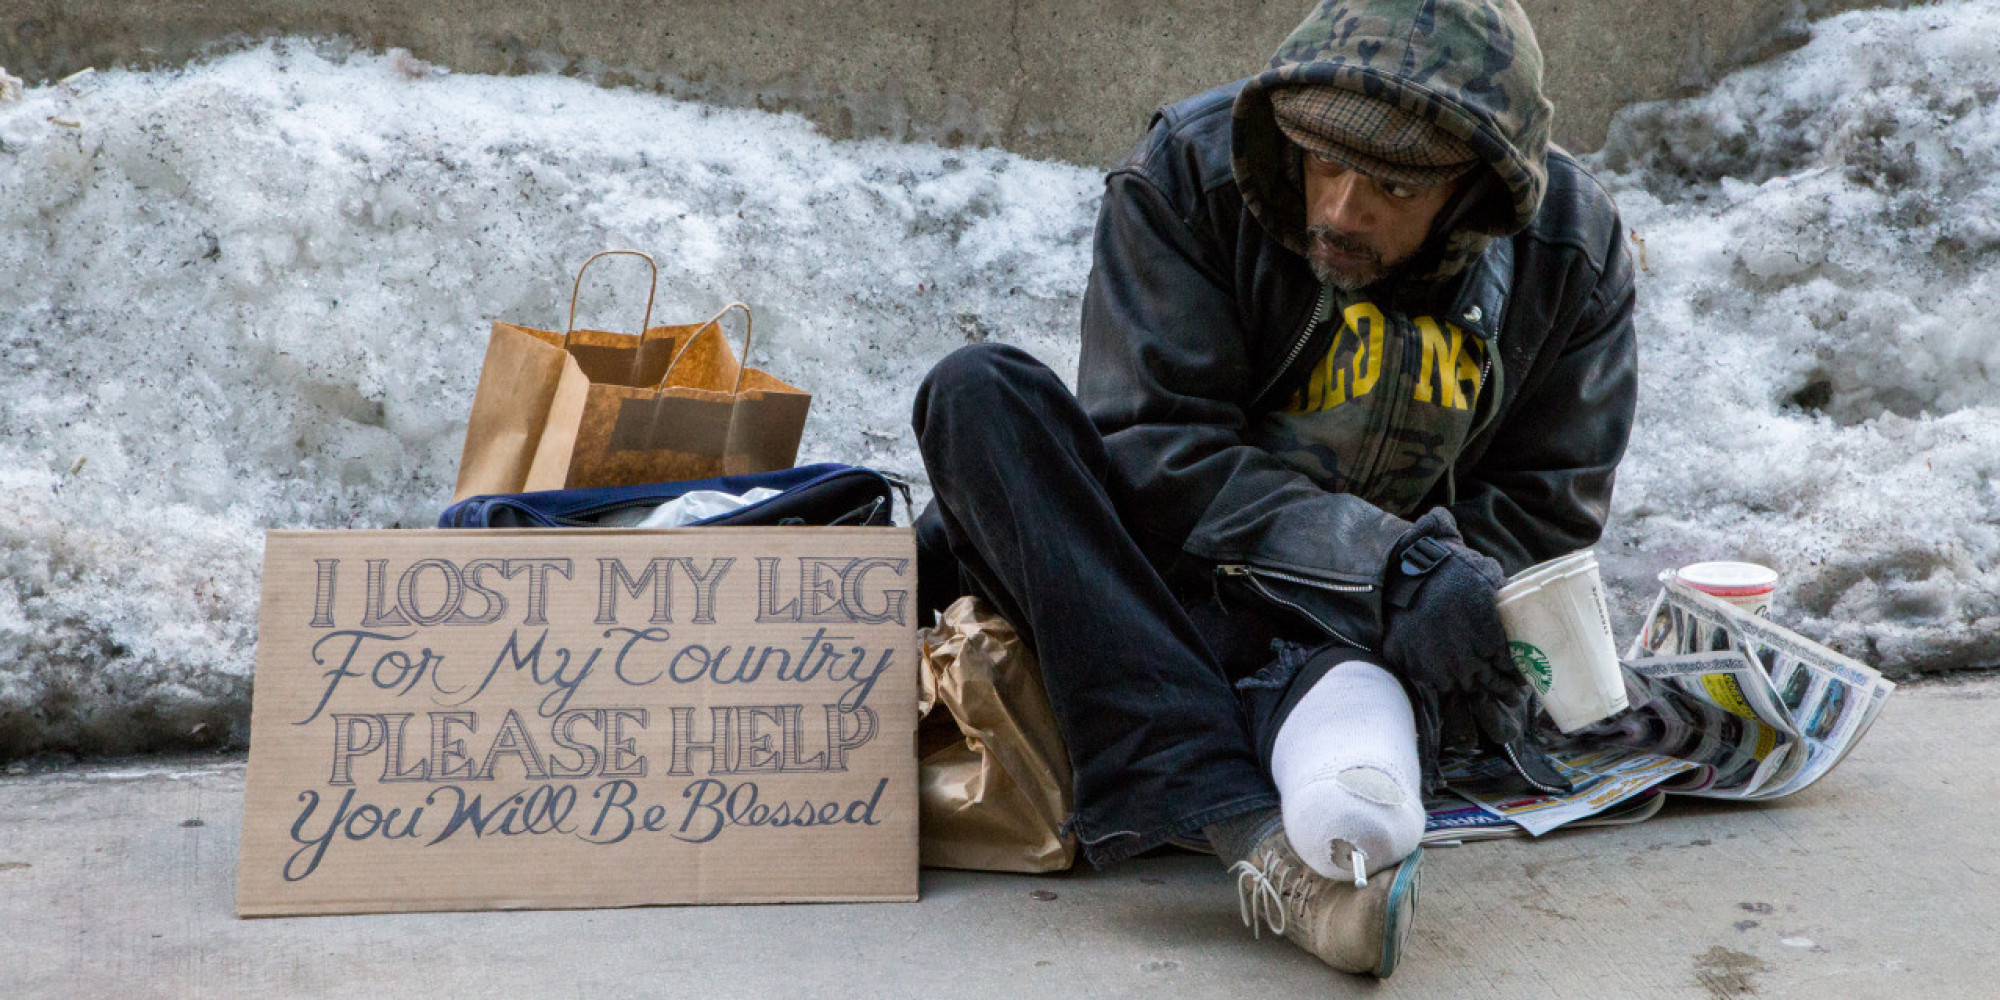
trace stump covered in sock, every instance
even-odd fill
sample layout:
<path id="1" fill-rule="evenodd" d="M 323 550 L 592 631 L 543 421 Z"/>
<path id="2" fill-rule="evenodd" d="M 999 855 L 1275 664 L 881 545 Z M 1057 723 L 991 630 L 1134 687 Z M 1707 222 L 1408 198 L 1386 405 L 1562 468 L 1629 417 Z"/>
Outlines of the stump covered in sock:
<path id="1" fill-rule="evenodd" d="M 1424 825 L 1413 710 L 1401 684 L 1382 667 L 1356 659 L 1333 667 L 1295 704 L 1276 734 L 1271 757 L 1272 778 L 1281 798 L 1284 828 L 1295 851 L 1321 876 L 1352 879 L 1351 854 L 1359 851 L 1366 874 L 1394 865 L 1419 845 Z"/>

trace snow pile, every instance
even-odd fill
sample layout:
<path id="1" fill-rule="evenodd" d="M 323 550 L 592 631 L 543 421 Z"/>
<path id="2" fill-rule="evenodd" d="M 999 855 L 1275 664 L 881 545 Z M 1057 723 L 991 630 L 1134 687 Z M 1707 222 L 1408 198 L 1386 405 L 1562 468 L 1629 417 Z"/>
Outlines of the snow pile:
<path id="1" fill-rule="evenodd" d="M 1070 375 L 1100 172 L 986 151 L 827 141 L 796 117 L 711 109 L 556 77 L 476 78 L 320 43 L 281 42 L 175 72 L 95 74 L 0 106 L 0 353 L 0 723 L 0 759 L 53 746 L 115 751 L 240 740 L 246 719 L 263 528 L 429 525 L 448 497 L 488 324 L 495 318 L 560 329 L 574 265 L 604 247 L 646 247 L 663 260 L 658 319 L 686 323 L 741 298 L 757 312 L 758 364 L 817 391 L 801 461 L 844 460 L 920 475 L 906 412 L 921 372 L 956 345 L 989 338 L 1021 344 Z M 1633 108 L 1602 158 L 1607 180 L 1646 247 L 1640 323 L 1645 401 L 1603 558 L 1628 623 L 1658 569 L 1704 558 L 1757 558 L 1785 572 L 1778 616 L 1894 673 L 1999 664 L 2000 397 L 1988 386 L 2000 347 L 1984 321 L 2000 310 L 1999 13 L 1992 2 L 1843 16 L 1817 25 L 1807 48 L 1730 78 L 1705 98 Z M 587 280 L 578 325 L 631 330 L 644 305 L 642 269 L 614 258 Z"/>
<path id="2" fill-rule="evenodd" d="M 1985 2 L 1844 15 L 1817 24 L 1806 48 L 1734 75 L 1700 98 L 1627 108 L 1599 160 L 1629 224 L 1643 240 L 1650 273 L 1642 276 L 1640 426 L 1620 479 L 1608 552 L 1628 608 L 1650 587 L 1646 572 L 1700 558 L 1741 557 L 1770 564 L 1785 574 L 1775 617 L 1895 675 L 2000 663 L 2000 339 L 2000 40 L 2000 4 Z"/>
<path id="3" fill-rule="evenodd" d="M 711 109 L 556 77 L 474 78 L 443 73 L 396 52 L 379 58 L 291 41 L 171 73 L 101 73 L 0 106 L 0 377 L 0 717 L 0 759 L 48 745 L 120 750 L 240 738 L 247 714 L 263 528 L 430 525 L 448 502 L 475 380 L 492 319 L 562 329 L 575 266 L 604 247 L 648 248 L 663 262 L 657 320 L 696 322 L 737 298 L 755 310 L 758 363 L 817 392 L 800 461 L 847 459 L 907 473 L 921 471 L 907 423 L 913 388 L 930 364 L 957 345 L 991 337 L 1028 345 L 1065 372 L 1074 371 L 1077 305 L 1101 180 L 1097 172 L 988 152 L 824 140 L 798 117 Z M 578 325 L 634 330 L 644 309 L 644 265 L 615 257 L 590 270 Z"/>

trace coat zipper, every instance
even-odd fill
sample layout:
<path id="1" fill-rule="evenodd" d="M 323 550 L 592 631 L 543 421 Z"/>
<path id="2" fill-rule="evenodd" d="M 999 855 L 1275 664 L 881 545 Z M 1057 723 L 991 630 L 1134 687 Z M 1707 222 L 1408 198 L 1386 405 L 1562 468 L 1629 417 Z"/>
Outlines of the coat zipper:
<path id="1" fill-rule="evenodd" d="M 1497 337 L 1487 343 L 1486 355 L 1483 361 L 1477 406 L 1487 411 L 1485 418 L 1475 425 L 1466 436 L 1464 447 L 1470 445 L 1496 418 L 1502 401 L 1499 396 L 1504 387 L 1504 378 L 1500 364 L 1497 360 L 1498 342 Z M 1455 474 L 1457 461 L 1456 457 L 1446 466 L 1446 506 L 1457 504 Z M 1498 382 L 1494 382 L 1495 376 L 1502 376 Z M 1486 405 L 1489 398 L 1492 404 Z"/>
<path id="2" fill-rule="evenodd" d="M 1292 610 L 1319 627 L 1322 631 L 1356 648 L 1366 648 L 1302 605 L 1278 595 L 1263 584 L 1259 577 L 1264 576 L 1300 585 L 1341 593 L 1363 593 L 1375 589 L 1371 584 L 1335 584 L 1283 572 L 1255 568 L 1245 564 L 1223 564 L 1216 568 L 1217 574 L 1241 578 L 1266 599 Z"/>
<path id="3" fill-rule="evenodd" d="M 1312 331 L 1329 318 L 1331 299 L 1327 285 L 1323 283 L 1318 288 L 1313 307 L 1304 325 L 1296 337 L 1284 360 L 1273 375 L 1249 400 L 1252 407 L 1278 384 L 1303 352 L 1310 340 Z"/>
<path id="4" fill-rule="evenodd" d="M 1347 584 L 1335 583 L 1280 571 L 1254 567 L 1244 564 L 1223 564 L 1217 568 L 1223 575 L 1252 577 L 1263 576 L 1311 587 L 1345 593 L 1365 593 L 1375 589 L 1374 584 Z"/>
<path id="5" fill-rule="evenodd" d="M 1548 795 L 1568 795 L 1574 793 L 1574 788 L 1562 788 L 1541 782 L 1528 773 L 1521 763 L 1520 758 L 1513 746 L 1503 744 L 1501 749 L 1504 755 L 1518 776 L 1536 790 Z"/>
<path id="6" fill-rule="evenodd" d="M 1482 368 L 1480 383 L 1481 401 L 1491 398 L 1492 404 L 1485 418 L 1472 428 L 1465 439 L 1468 444 L 1472 441 L 1489 426 L 1497 415 L 1500 404 L 1499 393 L 1504 387 L 1504 377 L 1498 384 L 1492 380 L 1501 371 L 1499 363 L 1496 358 L 1499 347 L 1496 337 L 1488 346 Z"/>

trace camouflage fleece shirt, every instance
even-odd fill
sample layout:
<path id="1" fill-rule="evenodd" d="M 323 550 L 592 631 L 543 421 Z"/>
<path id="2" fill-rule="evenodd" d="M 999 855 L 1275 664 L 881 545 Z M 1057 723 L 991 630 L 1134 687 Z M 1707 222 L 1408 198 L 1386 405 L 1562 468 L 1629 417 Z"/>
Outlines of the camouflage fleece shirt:
<path id="1" fill-rule="evenodd" d="M 1396 516 L 1410 517 L 1470 436 L 1485 373 L 1485 345 L 1453 323 L 1429 315 L 1411 316 L 1385 310 L 1363 293 L 1325 298 L 1339 324 L 1330 347 L 1305 382 L 1280 409 L 1265 414 L 1252 430 L 1252 441 L 1328 490 L 1354 494 Z"/>

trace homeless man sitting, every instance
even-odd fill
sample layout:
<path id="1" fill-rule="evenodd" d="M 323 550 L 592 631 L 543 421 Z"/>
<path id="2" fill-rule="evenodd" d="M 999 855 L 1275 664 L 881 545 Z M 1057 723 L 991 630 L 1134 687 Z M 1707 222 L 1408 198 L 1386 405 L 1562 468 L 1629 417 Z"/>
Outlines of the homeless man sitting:
<path id="1" fill-rule="evenodd" d="M 1524 735 L 1527 695 L 1510 663 L 1495 604 L 1503 575 L 1590 545 L 1600 536 L 1634 410 L 1633 276 L 1614 206 L 1589 172 L 1550 142 L 1539 46 L 1515 0 L 1325 0 L 1283 44 L 1264 72 L 1161 109 L 1142 142 L 1107 178 L 1084 305 L 1077 395 L 1023 351 L 991 344 L 964 348 L 941 361 L 918 390 L 913 422 L 937 498 L 917 523 L 927 607 L 978 592 L 1016 625 L 1038 655 L 1075 773 L 1074 830 L 1093 864 L 1109 864 L 1169 841 L 1203 837 L 1234 871 L 1245 920 L 1284 935 L 1337 969 L 1386 976 L 1395 968 L 1415 906 L 1425 785 L 1435 786 L 1439 744 L 1498 746 L 1532 786 L 1564 781 Z"/>

